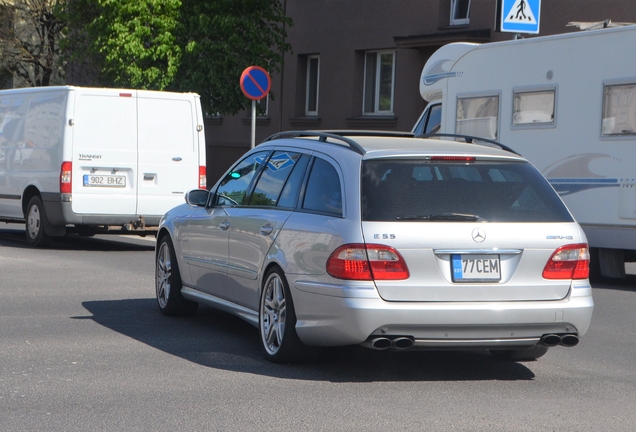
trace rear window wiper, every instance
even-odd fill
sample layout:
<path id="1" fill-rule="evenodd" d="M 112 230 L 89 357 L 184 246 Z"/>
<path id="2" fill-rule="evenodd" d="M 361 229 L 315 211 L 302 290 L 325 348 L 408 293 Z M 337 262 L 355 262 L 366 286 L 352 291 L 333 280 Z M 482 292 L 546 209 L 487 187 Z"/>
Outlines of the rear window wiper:
<path id="1" fill-rule="evenodd" d="M 480 219 L 480 216 L 471 214 L 453 213 L 440 213 L 442 214 L 421 215 L 399 216 L 396 217 L 396 220 L 417 220 L 440 221 L 476 221 Z"/>

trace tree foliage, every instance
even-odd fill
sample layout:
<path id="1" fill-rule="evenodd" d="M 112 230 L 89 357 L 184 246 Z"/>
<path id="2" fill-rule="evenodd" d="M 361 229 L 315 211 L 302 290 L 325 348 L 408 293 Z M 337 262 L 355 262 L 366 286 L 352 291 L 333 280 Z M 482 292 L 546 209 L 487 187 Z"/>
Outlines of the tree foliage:
<path id="1" fill-rule="evenodd" d="M 183 0 L 182 15 L 179 27 L 179 38 L 184 47 L 182 63 L 178 79 L 172 87 L 181 90 L 189 90 L 199 93 L 208 112 L 217 112 L 225 114 L 234 114 L 241 110 L 246 109 L 249 102 L 240 90 L 239 83 L 240 77 L 245 68 L 252 65 L 260 66 L 271 72 L 280 72 L 284 52 L 291 52 L 291 47 L 286 41 L 286 27 L 293 24 L 285 15 L 281 0 L 217 0 L 211 1 Z"/>
<path id="2" fill-rule="evenodd" d="M 67 0 L 64 18 L 69 21 L 65 50 L 73 63 L 94 65 L 99 85 L 155 89 L 166 89 L 197 92 L 202 96 L 202 102 L 206 111 L 233 114 L 247 107 L 248 101 L 240 91 L 239 81 L 242 70 L 251 65 L 259 65 L 271 71 L 280 71 L 283 53 L 292 49 L 285 41 L 286 36 L 285 27 L 293 23 L 286 17 L 281 0 Z"/>
<path id="3" fill-rule="evenodd" d="M 60 7 L 64 0 L 0 0 L 0 69 L 10 73 L 23 81 L 27 86 L 45 86 L 62 81 L 63 71 L 63 64 L 60 60 L 60 41 L 66 22 L 59 14 Z"/>
<path id="4" fill-rule="evenodd" d="M 67 18 L 75 30 L 69 31 L 65 49 L 75 61 L 93 64 L 99 71 L 98 80 L 101 85 L 116 86 L 163 90 L 173 81 L 179 67 L 181 56 L 181 49 L 175 35 L 181 4 L 181 0 L 69 0 L 67 10 Z"/>

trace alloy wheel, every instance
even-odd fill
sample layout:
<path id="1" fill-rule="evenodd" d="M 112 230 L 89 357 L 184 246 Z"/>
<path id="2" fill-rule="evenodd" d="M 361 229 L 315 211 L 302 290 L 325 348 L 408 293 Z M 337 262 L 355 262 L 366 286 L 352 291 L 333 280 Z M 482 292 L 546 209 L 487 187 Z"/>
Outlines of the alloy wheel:
<path id="1" fill-rule="evenodd" d="M 261 303 L 261 336 L 263 340 L 263 344 L 268 354 L 274 355 L 280 350 L 285 331 L 286 311 L 286 305 L 285 292 L 283 283 L 278 274 L 272 273 L 269 277 L 264 287 L 263 300 Z"/>

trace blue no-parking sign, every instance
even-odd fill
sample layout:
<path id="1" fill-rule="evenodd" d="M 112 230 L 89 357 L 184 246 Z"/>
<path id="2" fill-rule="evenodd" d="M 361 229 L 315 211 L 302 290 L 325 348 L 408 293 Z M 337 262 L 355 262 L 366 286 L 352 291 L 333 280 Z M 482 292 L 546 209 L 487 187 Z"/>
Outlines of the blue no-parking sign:
<path id="1" fill-rule="evenodd" d="M 540 14 L 541 0 L 502 0 L 501 14 L 500 19 L 501 26 L 500 30 L 503 32 L 526 33 L 535 34 L 539 33 Z"/>
<path id="2" fill-rule="evenodd" d="M 244 95 L 248 98 L 252 100 L 252 105 L 251 128 L 252 132 L 251 141 L 251 148 L 254 148 L 255 144 L 256 110 L 256 101 L 265 98 L 269 92 L 271 87 L 271 79 L 267 71 L 261 67 L 257 66 L 250 66 L 243 71 L 240 80 L 240 87 Z"/>
<path id="3" fill-rule="evenodd" d="M 245 96 L 252 100 L 260 100 L 267 96 L 271 86 L 271 80 L 267 71 L 261 67 L 257 66 L 251 66 L 246 68 L 242 74 L 240 80 L 240 87 Z"/>

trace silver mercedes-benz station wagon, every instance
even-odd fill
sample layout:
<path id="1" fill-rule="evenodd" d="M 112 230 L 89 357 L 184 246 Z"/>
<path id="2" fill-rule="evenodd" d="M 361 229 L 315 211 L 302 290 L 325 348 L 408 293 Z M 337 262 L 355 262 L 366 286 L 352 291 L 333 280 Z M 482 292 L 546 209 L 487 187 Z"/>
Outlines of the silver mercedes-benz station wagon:
<path id="1" fill-rule="evenodd" d="M 484 349 L 503 359 L 534 360 L 556 345 L 574 347 L 590 325 L 594 305 L 589 280 L 589 250 L 584 233 L 549 183 L 527 160 L 503 146 L 414 137 L 403 134 L 364 133 L 288 132 L 274 135 L 244 155 L 209 191 L 197 190 L 187 193 L 185 203 L 167 212 L 159 226 L 156 251 L 156 292 L 159 308 L 164 315 L 192 315 L 200 302 L 243 318 L 258 328 L 265 357 L 274 362 L 300 361 L 314 357 L 322 347 L 360 344 L 373 349 Z"/>

